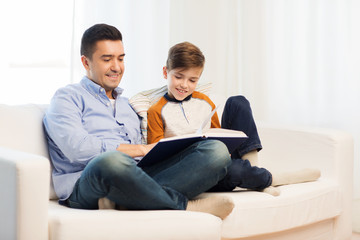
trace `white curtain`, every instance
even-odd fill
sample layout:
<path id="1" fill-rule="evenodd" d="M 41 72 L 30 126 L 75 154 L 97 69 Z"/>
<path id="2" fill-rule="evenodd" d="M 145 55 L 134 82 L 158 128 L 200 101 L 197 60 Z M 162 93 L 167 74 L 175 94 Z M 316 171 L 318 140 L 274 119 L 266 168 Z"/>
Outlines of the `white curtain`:
<path id="1" fill-rule="evenodd" d="M 118 28 L 122 32 L 125 54 L 125 74 L 119 86 L 125 89 L 124 95 L 130 97 L 138 92 L 142 89 L 148 89 L 158 87 L 166 84 L 162 77 L 162 67 L 165 63 L 169 44 L 169 10 L 170 2 L 167 0 L 105 0 L 101 1 L 95 0 L 76 0 L 74 10 L 74 34 L 72 63 L 72 82 L 76 82 L 80 81 L 85 72 L 80 60 L 80 43 L 83 32 L 92 25 L 99 23 L 104 23 L 112 25 Z"/>
<path id="2" fill-rule="evenodd" d="M 56 90 L 70 79 L 70 64 L 73 5 L 72 1 L 24 0 L 15 0 L 13 1 L 0 1 L 0 25 L 1 29 L 0 46 L 0 71 L 1 75 L 0 80 L 0 103 L 13 104 L 36 103 L 47 103 Z"/>
<path id="3" fill-rule="evenodd" d="M 360 112 L 358 108 L 360 101 L 360 34 L 359 1 L 333 0 L 287 0 L 267 1 L 243 1 L 241 8 L 243 19 L 241 27 L 243 39 L 249 39 L 242 42 L 243 53 L 242 74 L 239 78 L 243 84 L 240 91 L 251 100 L 255 116 L 259 120 L 288 124 L 298 124 L 341 129 L 349 132 L 354 136 L 355 144 L 355 157 L 354 182 L 355 198 L 360 198 L 360 157 L 359 153 L 360 145 Z"/>

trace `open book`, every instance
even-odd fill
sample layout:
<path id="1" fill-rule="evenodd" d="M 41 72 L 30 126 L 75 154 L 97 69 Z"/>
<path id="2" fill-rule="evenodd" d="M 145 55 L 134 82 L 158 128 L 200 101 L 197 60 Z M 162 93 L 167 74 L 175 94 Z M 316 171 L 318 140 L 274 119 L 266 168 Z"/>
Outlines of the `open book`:
<path id="1" fill-rule="evenodd" d="M 139 161 L 138 166 L 142 167 L 152 165 L 156 163 L 166 159 L 180 152 L 191 145 L 199 141 L 207 139 L 213 139 L 222 141 L 228 148 L 230 154 L 247 139 L 247 135 L 240 131 L 218 128 L 211 128 L 203 132 L 203 129 L 210 120 L 216 109 L 214 109 L 211 113 L 205 120 L 196 133 L 166 138 L 162 139 L 155 145 L 151 151 L 150 151 Z"/>

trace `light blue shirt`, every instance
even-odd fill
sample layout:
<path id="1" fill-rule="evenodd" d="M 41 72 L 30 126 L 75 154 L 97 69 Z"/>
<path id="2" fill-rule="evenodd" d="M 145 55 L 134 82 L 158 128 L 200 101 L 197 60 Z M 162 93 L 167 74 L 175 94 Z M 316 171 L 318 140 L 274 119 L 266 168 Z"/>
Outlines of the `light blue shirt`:
<path id="1" fill-rule="evenodd" d="M 114 89 L 115 109 L 114 109 L 105 93 L 105 89 L 84 76 L 80 83 L 72 84 L 58 90 L 52 99 L 43 121 L 45 127 L 49 148 L 49 153 L 52 161 L 53 167 L 52 177 L 55 191 L 60 200 L 64 200 L 68 198 L 72 192 L 75 184 L 87 164 L 95 157 L 107 151 L 115 151 L 120 144 L 141 144 L 140 122 L 139 118 L 129 104 L 127 98 L 121 96 L 123 90 L 119 88 Z"/>

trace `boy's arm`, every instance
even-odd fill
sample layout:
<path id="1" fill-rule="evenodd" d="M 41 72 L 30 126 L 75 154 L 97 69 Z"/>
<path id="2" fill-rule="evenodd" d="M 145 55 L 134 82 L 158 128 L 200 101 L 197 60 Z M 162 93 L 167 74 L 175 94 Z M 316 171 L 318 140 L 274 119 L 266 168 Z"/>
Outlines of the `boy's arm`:
<path id="1" fill-rule="evenodd" d="M 158 142 L 160 139 L 164 138 L 164 127 L 163 122 L 161 116 L 161 109 L 159 110 L 154 106 L 149 109 L 147 113 L 147 143 L 149 144 Z"/>
<path id="2" fill-rule="evenodd" d="M 221 127 L 218 117 L 217 112 L 215 112 L 211 119 L 211 128 L 219 128 Z"/>

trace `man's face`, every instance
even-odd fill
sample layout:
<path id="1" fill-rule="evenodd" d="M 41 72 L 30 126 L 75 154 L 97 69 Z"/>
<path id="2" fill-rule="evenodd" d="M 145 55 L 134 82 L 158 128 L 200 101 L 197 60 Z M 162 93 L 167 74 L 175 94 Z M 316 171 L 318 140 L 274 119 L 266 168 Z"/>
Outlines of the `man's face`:
<path id="1" fill-rule="evenodd" d="M 119 84 L 123 75 L 124 71 L 124 57 L 125 55 L 122 41 L 118 40 L 104 40 L 96 42 L 95 50 L 93 54 L 91 59 L 82 56 L 82 61 L 84 66 L 87 71 L 87 77 L 91 80 L 99 85 L 104 88 L 108 97 L 113 99 L 112 92 Z"/>
<path id="2" fill-rule="evenodd" d="M 167 80 L 168 78 L 168 95 L 171 97 L 176 99 L 180 101 L 184 99 L 193 93 L 197 85 L 202 72 L 203 68 L 199 67 L 186 69 L 174 69 L 168 72 L 165 66 L 163 70 L 164 76 Z"/>

